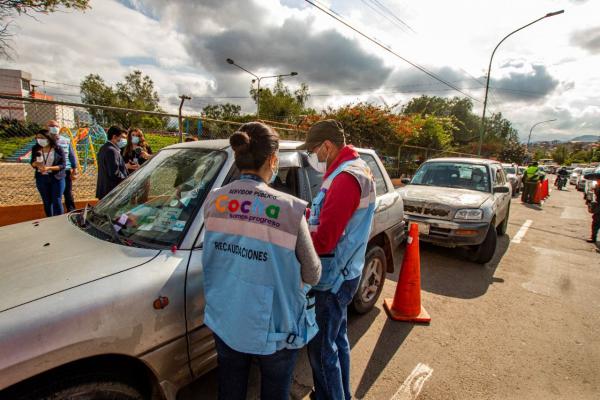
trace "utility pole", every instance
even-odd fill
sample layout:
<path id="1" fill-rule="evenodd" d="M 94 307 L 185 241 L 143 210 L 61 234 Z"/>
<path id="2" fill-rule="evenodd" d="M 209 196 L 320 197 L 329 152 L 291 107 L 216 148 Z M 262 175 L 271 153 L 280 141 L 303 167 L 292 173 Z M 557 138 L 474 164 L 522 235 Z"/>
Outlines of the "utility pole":
<path id="1" fill-rule="evenodd" d="M 180 95 L 179 97 L 181 100 L 179 108 L 178 117 L 179 137 L 179 143 L 183 143 L 184 139 L 183 138 L 183 127 L 182 108 L 185 100 L 191 100 L 191 97 L 186 95 Z"/>

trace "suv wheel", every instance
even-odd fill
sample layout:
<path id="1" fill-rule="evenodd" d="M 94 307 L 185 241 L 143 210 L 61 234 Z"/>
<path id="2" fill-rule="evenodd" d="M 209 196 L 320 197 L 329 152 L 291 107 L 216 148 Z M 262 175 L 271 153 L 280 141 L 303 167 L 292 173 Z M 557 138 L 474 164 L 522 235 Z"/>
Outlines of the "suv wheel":
<path id="1" fill-rule="evenodd" d="M 387 264 L 385 252 L 380 246 L 372 246 L 367 251 L 365 258 L 365 264 L 358 288 L 352 302 L 352 306 L 355 311 L 360 314 L 366 313 L 372 309 L 376 303 L 382 291 L 385 281 L 385 276 L 387 269 Z"/>
<path id="2" fill-rule="evenodd" d="M 491 223 L 488 229 L 484 242 L 477 246 L 473 246 L 468 249 L 467 253 L 469 260 L 477 263 L 484 264 L 488 262 L 493 258 L 496 248 L 497 238 L 497 234 L 495 226 Z"/>
<path id="3" fill-rule="evenodd" d="M 19 393 L 15 399 L 22 400 L 39 400 L 43 399 L 62 400 L 147 400 L 151 397 L 146 394 L 132 382 L 128 382 L 124 377 L 109 373 L 98 373 L 75 376 L 69 376 L 64 381 L 52 382 L 48 382 L 44 385 L 38 386 L 29 393 Z"/>

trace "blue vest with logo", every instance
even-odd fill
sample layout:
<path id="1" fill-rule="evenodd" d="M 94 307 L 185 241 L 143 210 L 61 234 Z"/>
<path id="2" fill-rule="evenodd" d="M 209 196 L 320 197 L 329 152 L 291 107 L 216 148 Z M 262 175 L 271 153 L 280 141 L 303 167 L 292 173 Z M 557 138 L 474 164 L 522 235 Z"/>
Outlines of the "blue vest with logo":
<path id="1" fill-rule="evenodd" d="M 348 173 L 355 177 L 360 186 L 361 196 L 359 206 L 352 216 L 332 255 L 321 256 L 322 270 L 321 281 L 313 289 L 324 291 L 329 290 L 336 294 L 345 280 L 350 280 L 361 276 L 364 265 L 366 250 L 374 216 L 376 195 L 374 181 L 368 165 L 359 157 L 342 163 L 323 183 L 319 192 L 313 201 L 309 221 L 309 227 L 313 233 L 318 230 L 321 209 L 333 180 L 341 173 Z"/>
<path id="2" fill-rule="evenodd" d="M 295 253 L 298 229 L 306 209 L 306 203 L 292 196 L 275 190 L 253 176 L 242 175 L 241 179 L 211 192 L 205 204 L 205 234 L 202 260 L 206 306 L 205 311 L 205 324 L 230 347 L 239 352 L 262 355 L 268 355 L 285 348 L 294 349 L 302 347 L 312 339 L 318 330 L 315 319 L 314 298 L 308 294 L 311 287 L 302 282 L 300 264 Z"/>

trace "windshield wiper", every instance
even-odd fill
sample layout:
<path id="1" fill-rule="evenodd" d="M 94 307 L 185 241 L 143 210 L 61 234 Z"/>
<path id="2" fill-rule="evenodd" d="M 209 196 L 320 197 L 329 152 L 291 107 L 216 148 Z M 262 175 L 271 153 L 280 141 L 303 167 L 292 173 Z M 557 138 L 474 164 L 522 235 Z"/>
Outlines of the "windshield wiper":
<path id="1" fill-rule="evenodd" d="M 101 214 L 105 217 L 109 224 L 113 238 L 116 243 L 119 243 L 127 246 L 131 245 L 126 241 L 120 237 L 118 232 L 114 226 L 112 219 L 108 213 L 106 214 Z"/>

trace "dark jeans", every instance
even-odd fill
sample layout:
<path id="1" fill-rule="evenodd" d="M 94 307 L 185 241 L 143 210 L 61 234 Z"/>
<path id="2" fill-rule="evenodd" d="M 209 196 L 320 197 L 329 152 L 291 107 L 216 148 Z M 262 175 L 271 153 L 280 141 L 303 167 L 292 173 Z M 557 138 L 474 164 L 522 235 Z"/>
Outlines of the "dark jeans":
<path id="1" fill-rule="evenodd" d="M 536 191 L 537 193 L 537 187 L 538 183 L 539 182 L 536 181 L 532 182 L 528 182 L 524 183 L 524 188 L 522 197 L 522 201 L 526 203 L 532 204 L 534 202 Z"/>
<path id="2" fill-rule="evenodd" d="M 600 213 L 594 213 L 592 216 L 592 234 L 591 239 L 595 241 L 597 240 L 597 236 L 599 231 L 600 231 Z"/>
<path id="3" fill-rule="evenodd" d="M 36 186 L 42 199 L 46 216 L 49 217 L 63 214 L 62 198 L 65 187 L 65 178 L 58 180 L 53 177 L 54 176 L 37 174 L 36 177 Z"/>
<path id="4" fill-rule="evenodd" d="M 347 333 L 347 308 L 357 290 L 360 281 L 360 277 L 344 282 L 338 292 L 334 295 L 329 291 L 315 291 L 316 319 L 320 330 L 308 346 L 308 354 L 312 369 L 316 400 L 332 400 L 351 399 L 350 384 L 350 348 Z"/>
<path id="5" fill-rule="evenodd" d="M 73 170 L 70 169 L 66 170 L 65 186 L 64 193 L 64 198 L 65 206 L 68 212 L 75 210 L 76 207 L 72 192 L 72 184 L 71 175 L 72 171 Z"/>
<path id="6" fill-rule="evenodd" d="M 217 350 L 219 370 L 218 369 L 219 391 L 218 399 L 223 400 L 246 400 L 248 379 L 252 358 L 257 359 L 261 375 L 261 392 L 260 399 L 265 400 L 289 400 L 289 396 L 293 371 L 297 360 L 298 350 L 284 349 L 270 355 L 256 355 L 239 352 L 231 348 L 215 334 L 214 336 Z"/>

